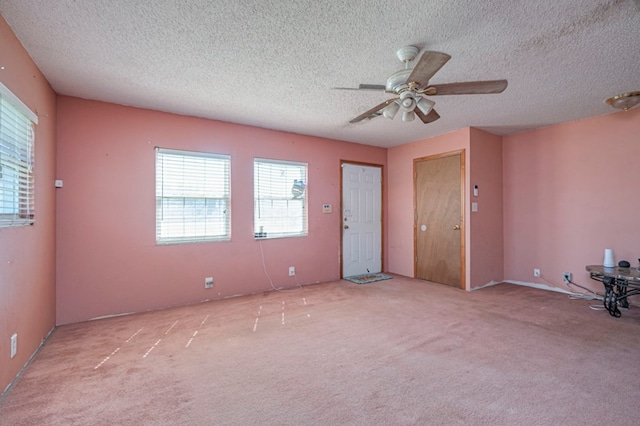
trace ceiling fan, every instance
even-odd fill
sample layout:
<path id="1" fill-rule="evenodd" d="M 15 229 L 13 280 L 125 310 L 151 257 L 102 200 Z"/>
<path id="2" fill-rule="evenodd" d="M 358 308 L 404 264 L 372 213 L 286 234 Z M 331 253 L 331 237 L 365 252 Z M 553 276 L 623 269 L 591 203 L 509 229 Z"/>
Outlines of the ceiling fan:
<path id="1" fill-rule="evenodd" d="M 397 50 L 397 57 L 405 64 L 405 68 L 391 75 L 385 85 L 367 84 L 360 84 L 358 88 L 335 88 L 342 90 L 375 90 L 396 95 L 396 97 L 387 100 L 351 120 L 350 123 L 355 123 L 367 118 L 373 118 L 380 115 L 393 119 L 398 112 L 402 110 L 402 121 L 413 121 L 416 115 L 426 124 L 434 121 L 441 117 L 433 108 L 436 103 L 424 96 L 454 95 L 467 94 L 485 94 L 500 93 L 504 91 L 508 84 L 507 80 L 475 81 L 430 85 L 429 81 L 451 58 L 449 54 L 433 51 L 425 51 L 413 69 L 409 69 L 409 64 L 414 60 L 420 50 L 414 46 L 407 46 Z"/>

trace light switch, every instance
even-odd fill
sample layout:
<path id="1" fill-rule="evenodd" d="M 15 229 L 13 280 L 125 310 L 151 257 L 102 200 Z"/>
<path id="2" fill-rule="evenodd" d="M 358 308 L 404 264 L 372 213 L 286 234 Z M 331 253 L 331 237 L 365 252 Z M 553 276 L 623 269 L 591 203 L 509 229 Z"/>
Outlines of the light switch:
<path id="1" fill-rule="evenodd" d="M 477 212 L 478 210 L 478 203 L 476 202 L 472 202 L 472 212 Z"/>
<path id="2" fill-rule="evenodd" d="M 330 204 L 323 204 L 322 211 L 322 212 L 326 214 L 331 213 L 332 213 L 332 205 Z"/>

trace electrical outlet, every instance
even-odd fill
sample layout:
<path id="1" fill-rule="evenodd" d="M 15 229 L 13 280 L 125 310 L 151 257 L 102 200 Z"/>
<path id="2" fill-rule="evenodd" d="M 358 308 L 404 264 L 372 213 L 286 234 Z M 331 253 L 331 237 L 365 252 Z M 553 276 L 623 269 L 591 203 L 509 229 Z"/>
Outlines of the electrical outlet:
<path id="1" fill-rule="evenodd" d="M 289 269 L 289 276 L 295 276 L 295 268 L 294 266 L 290 266 Z"/>
<path id="2" fill-rule="evenodd" d="M 563 275 L 563 279 L 565 283 L 568 283 L 572 281 L 572 276 L 571 272 L 564 272 Z"/>
<path id="3" fill-rule="evenodd" d="M 17 353 L 17 333 L 14 333 L 10 338 L 10 357 L 13 358 Z"/>
<path id="4" fill-rule="evenodd" d="M 533 273 L 534 277 L 540 277 L 541 275 L 541 270 L 537 268 L 535 268 Z"/>
<path id="5" fill-rule="evenodd" d="M 205 280 L 205 288 L 212 288 L 214 284 L 213 277 L 206 277 Z"/>

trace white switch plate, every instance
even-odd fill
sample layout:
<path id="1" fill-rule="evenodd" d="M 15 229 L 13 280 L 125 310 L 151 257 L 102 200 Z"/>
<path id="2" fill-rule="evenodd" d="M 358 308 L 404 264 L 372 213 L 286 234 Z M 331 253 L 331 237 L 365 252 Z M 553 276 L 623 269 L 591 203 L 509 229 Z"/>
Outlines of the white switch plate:
<path id="1" fill-rule="evenodd" d="M 478 203 L 476 202 L 472 202 L 472 212 L 477 212 L 478 210 Z"/>
<path id="2" fill-rule="evenodd" d="M 15 333 L 11 336 L 10 341 L 10 357 L 13 358 L 17 353 L 17 333 Z"/>
<path id="3" fill-rule="evenodd" d="M 62 188 L 63 186 L 63 180 L 57 179 L 59 180 L 55 180 L 54 185 L 57 188 Z"/>

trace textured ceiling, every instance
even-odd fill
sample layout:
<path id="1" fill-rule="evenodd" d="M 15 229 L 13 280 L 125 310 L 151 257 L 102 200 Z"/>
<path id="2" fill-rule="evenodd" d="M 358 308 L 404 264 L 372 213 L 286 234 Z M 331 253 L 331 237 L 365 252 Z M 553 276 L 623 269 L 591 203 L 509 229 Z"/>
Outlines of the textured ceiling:
<path id="1" fill-rule="evenodd" d="M 640 89 L 640 12 L 634 0 L 460 0 L 456 1 L 302 0 L 223 1 L 193 0 L 0 0 L 0 11 L 55 90 L 60 94 L 379 146 L 390 147 L 472 126 L 501 135 L 612 112 L 604 100 L 610 96 Z M 431 80 L 433 84 L 473 80 L 508 79 L 509 85 L 503 94 L 431 97 L 441 118 L 432 124 L 380 117 L 349 125 L 349 120 L 391 97 L 383 92 L 331 90 L 335 86 L 356 88 L 359 83 L 384 84 L 388 76 L 403 67 L 394 53 L 405 44 L 448 53 L 453 57 Z"/>

